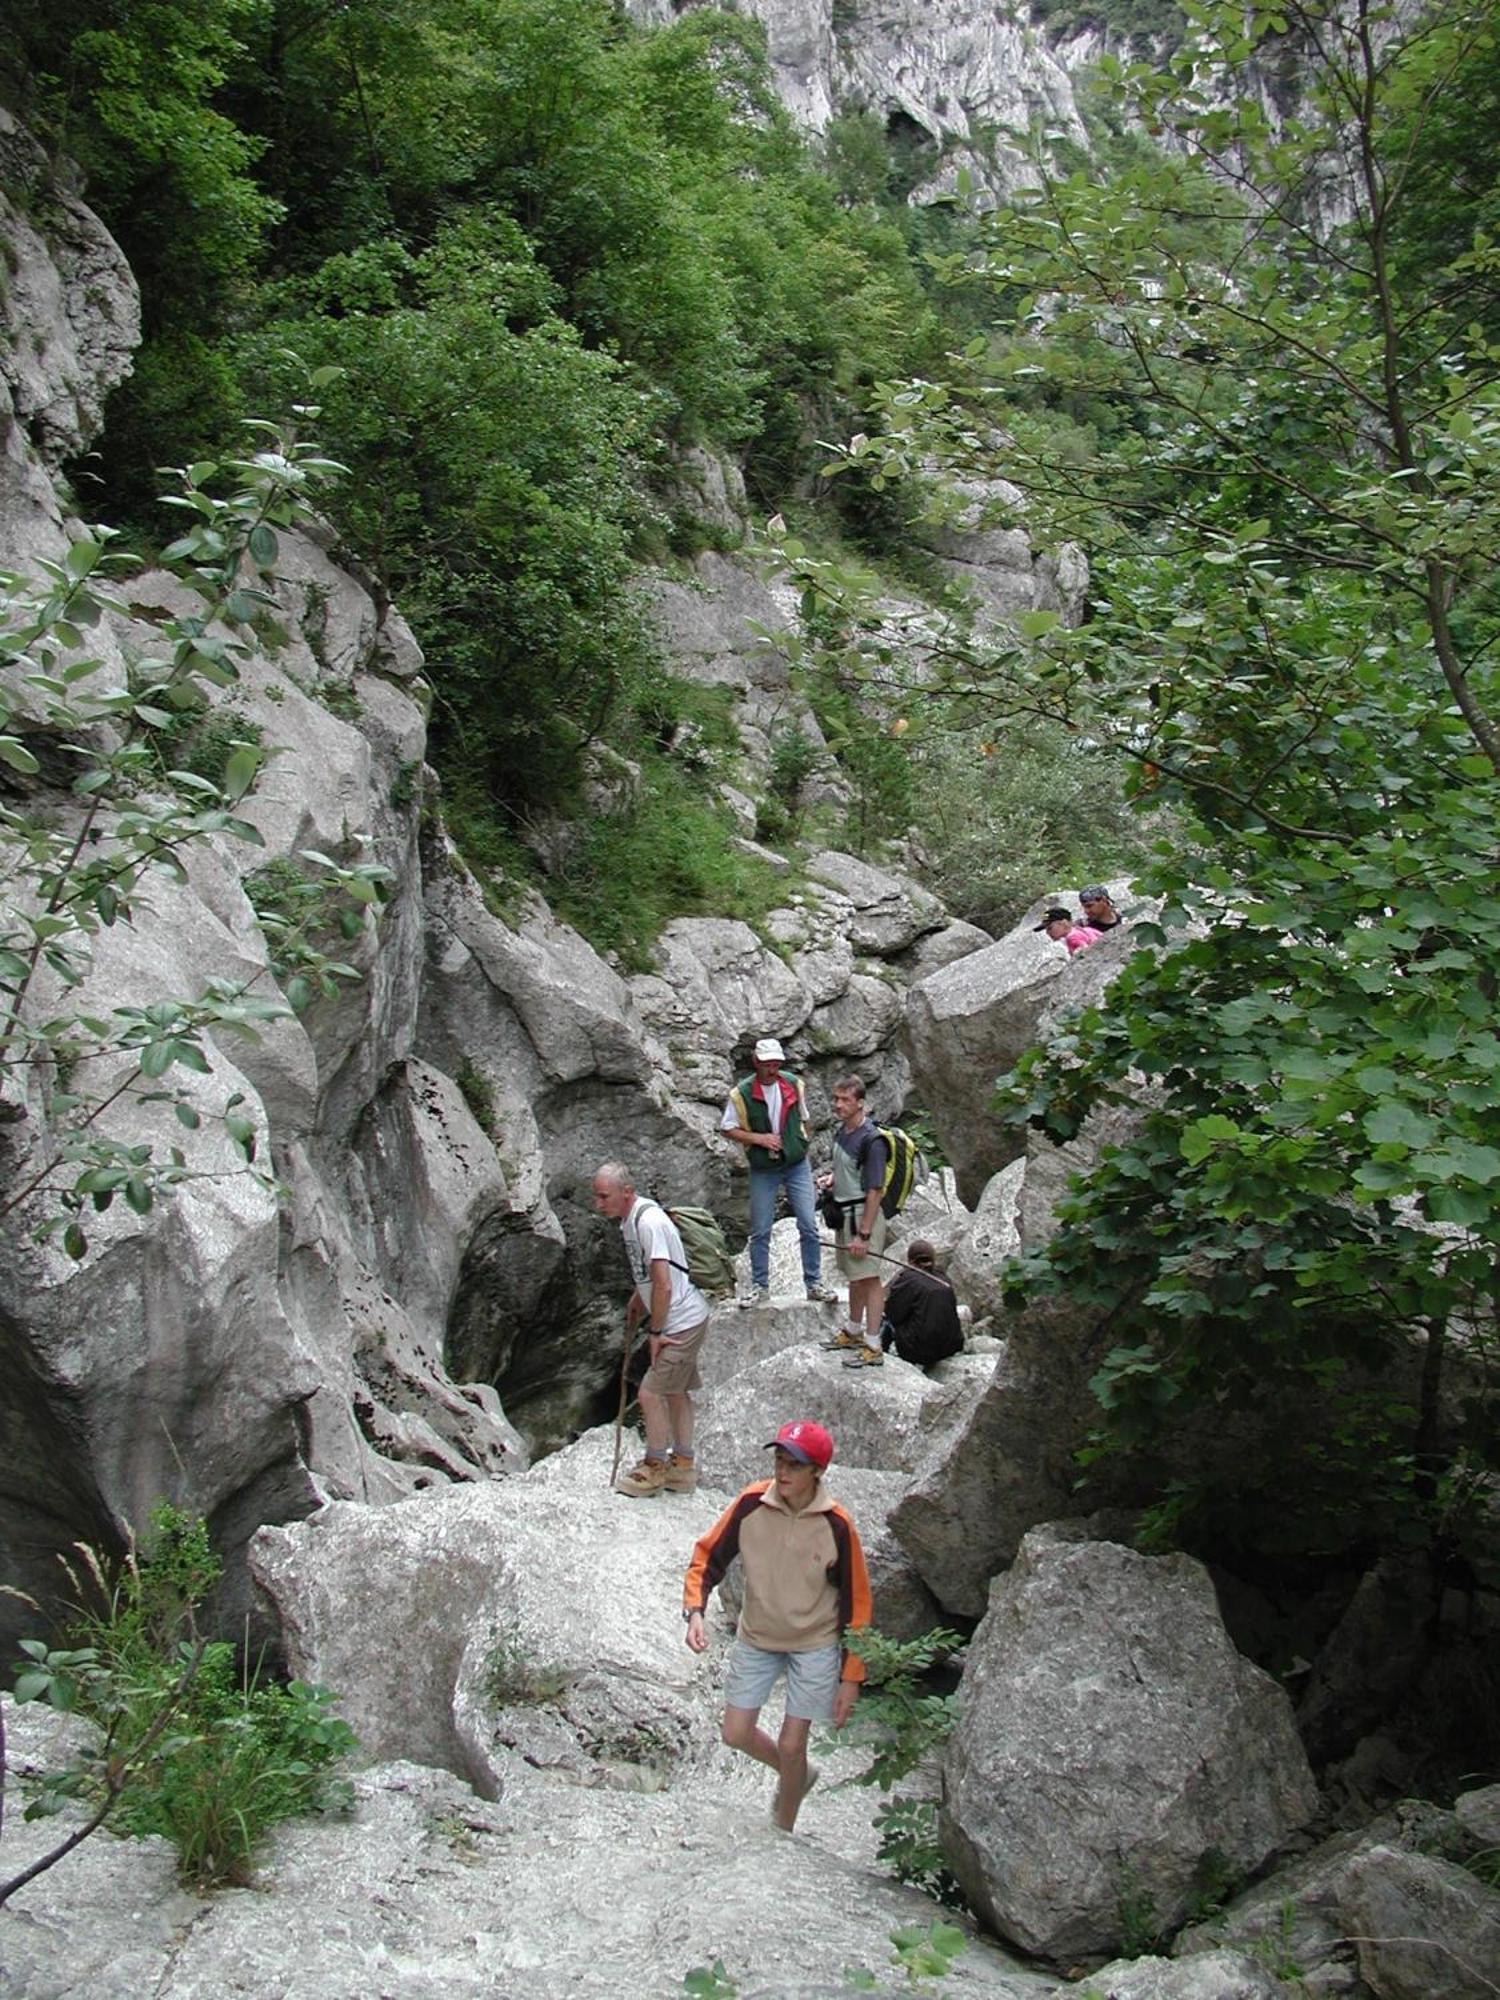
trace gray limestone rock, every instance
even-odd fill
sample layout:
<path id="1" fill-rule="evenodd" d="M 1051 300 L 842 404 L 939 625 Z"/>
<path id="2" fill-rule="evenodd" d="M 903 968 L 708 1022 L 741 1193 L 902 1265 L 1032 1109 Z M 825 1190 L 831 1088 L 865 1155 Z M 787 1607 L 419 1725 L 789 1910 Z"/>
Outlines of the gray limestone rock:
<path id="1" fill-rule="evenodd" d="M 851 907 L 847 933 L 855 949 L 881 958 L 894 956 L 912 947 L 924 934 L 945 929 L 948 919 L 939 900 L 911 878 L 886 872 L 852 856 L 832 850 L 824 850 L 809 856 L 806 865 L 809 876 L 846 898 Z"/>
<path id="2" fill-rule="evenodd" d="M 452 1774 L 401 1760 L 357 1774 L 351 1813 L 284 1826 L 275 1833 L 254 1886 L 197 1897 L 178 1888 L 165 1842 L 96 1836 L 17 1896 L 6 1912 L 0 1960 L 8 2000 L 214 2000 L 296 1994 L 306 2000 L 489 2000 L 522 1993 L 536 2000 L 675 2000 L 690 1969 L 721 1960 L 743 1994 L 846 1993 L 845 1968 L 859 1967 L 897 1991 L 888 1938 L 894 1929 L 931 1923 L 934 1906 L 872 1870 L 869 1793 L 820 1792 L 792 1840 L 768 1827 L 766 1774 L 720 1750 L 712 1770 L 670 1794 L 583 1785 L 515 1760 L 500 1800 L 484 1801 Z M 973 1934 L 943 1986 L 957 2000 L 1052 2000 L 1057 1984 Z M 6 1826 L 7 1858 L 22 1866 L 57 1834 L 58 1822 L 24 1823 Z"/>
<path id="3" fill-rule="evenodd" d="M 763 1446 L 785 1422 L 800 1417 L 816 1419 L 833 1433 L 837 1464 L 909 1474 L 957 1398 L 969 1393 L 969 1385 L 940 1382 L 893 1358 L 879 1369 L 845 1369 L 842 1355 L 809 1340 L 738 1370 L 707 1398 L 699 1421 L 698 1446 L 701 1461 L 723 1485 L 735 1486 L 765 1475 Z"/>
<path id="4" fill-rule="evenodd" d="M 1065 1304 L 1042 1303 L 1005 1320 L 1006 1345 L 975 1403 L 956 1415 L 951 1429 L 932 1443 L 915 1472 L 912 1487 L 892 1523 L 930 1589 L 950 1613 L 976 1617 L 984 1610 L 991 1578 L 1011 1561 L 1027 1529 L 1071 1511 L 1077 1472 L 1075 1451 L 1096 1409 L 1087 1383 L 1099 1361 L 1091 1320 L 1079 1326 Z"/>
<path id="5" fill-rule="evenodd" d="M 0 233 L 7 244 L 6 281 L 0 292 L 0 320 L 10 337 L 0 343 L 0 419 L 7 434 L 15 425 L 23 437 L 5 441 L 3 494 L 12 477 L 38 501 L 38 513 L 56 520 L 56 507 L 43 483 L 29 480 L 22 467 L 30 456 L 48 473 L 89 444 L 97 431 L 107 393 L 128 374 L 141 327 L 137 286 L 116 244 L 56 166 L 7 109 L 0 109 Z M 22 520 L 0 505 L 7 548 L 15 547 L 12 531 Z M 28 553 L 41 547 L 26 537 Z"/>
<path id="6" fill-rule="evenodd" d="M 906 998 L 906 1036 L 915 1088 L 956 1171 L 961 1197 L 975 1203 L 985 1182 L 1021 1152 L 1024 1138 L 1016 1128 L 1001 1125 L 990 1108 L 993 1083 L 1045 1034 L 1047 1020 L 1065 1009 L 1091 1004 L 1130 950 L 1127 926 L 1069 958 L 1058 945 L 1034 929 L 1036 914 L 1031 914 L 1006 937 L 918 980 Z"/>
<path id="7" fill-rule="evenodd" d="M 1147 1558 L 1112 1544 L 1077 1542 L 1040 1529 L 1025 1540 L 1012 1570 L 995 1584 L 988 1611 L 969 1647 L 959 1722 L 947 1755 L 943 1829 L 948 1858 L 976 1906 L 1001 1935 L 1041 1955 L 1067 1962 L 1121 1945 L 1122 1898 L 1135 1898 L 1166 1928 L 1181 1922 L 1205 1855 L 1215 1850 L 1234 1875 L 1253 1870 L 1316 1810 L 1317 1794 L 1281 1688 L 1235 1652 L 1222 1627 L 1208 1574 L 1187 1557 Z"/>
<path id="8" fill-rule="evenodd" d="M 1342 1886 L 1341 1911 L 1347 1934 L 1355 1943 L 1361 1977 L 1379 2000 L 1429 2000 L 1440 1993 L 1444 2000 L 1492 2000 L 1500 1980 L 1500 1894 L 1466 1869 L 1425 1855 L 1376 1846 L 1351 1863 Z"/>
<path id="9" fill-rule="evenodd" d="M 946 1263 L 946 1272 L 961 1299 L 970 1305 L 975 1319 L 1001 1320 L 1004 1312 L 998 1275 L 1006 1260 L 1018 1253 L 1021 1246 L 1017 1216 L 1021 1187 L 1029 1166 L 1025 1158 L 1016 1160 L 986 1182 L 967 1227 L 956 1237 Z"/>
<path id="10" fill-rule="evenodd" d="M 1101 2000 L 1277 2000 L 1289 1990 L 1267 1966 L 1248 1954 L 1226 1949 L 1215 1949 L 1184 1958 L 1168 1959 L 1154 1956 L 1117 1960 L 1089 1974 L 1085 1988 Z"/>

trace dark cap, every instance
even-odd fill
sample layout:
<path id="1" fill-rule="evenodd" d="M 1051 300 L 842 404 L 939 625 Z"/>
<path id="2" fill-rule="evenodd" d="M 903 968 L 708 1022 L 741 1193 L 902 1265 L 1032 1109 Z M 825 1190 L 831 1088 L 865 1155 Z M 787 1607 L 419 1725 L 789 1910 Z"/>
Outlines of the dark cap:
<path id="1" fill-rule="evenodd" d="M 1080 901 L 1084 903 L 1097 900 L 1109 900 L 1109 892 L 1105 886 L 1098 884 L 1093 884 L 1083 887 L 1079 892 Z"/>
<path id="2" fill-rule="evenodd" d="M 1033 926 L 1034 931 L 1041 932 L 1055 921 L 1066 920 L 1071 924 L 1074 920 L 1073 913 L 1065 907 L 1055 906 L 1047 911 L 1042 920 Z M 1086 891 L 1082 893 L 1086 896 L 1092 892 Z"/>

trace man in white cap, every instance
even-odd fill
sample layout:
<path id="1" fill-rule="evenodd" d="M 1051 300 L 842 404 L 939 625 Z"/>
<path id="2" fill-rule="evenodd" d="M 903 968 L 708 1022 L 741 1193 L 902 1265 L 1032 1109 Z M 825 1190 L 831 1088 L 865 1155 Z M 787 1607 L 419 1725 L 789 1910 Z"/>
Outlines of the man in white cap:
<path id="1" fill-rule="evenodd" d="M 807 1110 L 804 1084 L 798 1077 L 782 1072 L 786 1054 L 779 1040 L 767 1036 L 756 1041 L 752 1050 L 753 1072 L 739 1081 L 725 1104 L 720 1131 L 745 1149 L 749 1168 L 751 1289 L 738 1302 L 743 1306 L 769 1305 L 770 1240 L 778 1191 L 783 1189 L 798 1227 L 804 1283 L 809 1301 L 832 1302 L 838 1295 L 822 1285 L 822 1255 L 808 1152 Z"/>

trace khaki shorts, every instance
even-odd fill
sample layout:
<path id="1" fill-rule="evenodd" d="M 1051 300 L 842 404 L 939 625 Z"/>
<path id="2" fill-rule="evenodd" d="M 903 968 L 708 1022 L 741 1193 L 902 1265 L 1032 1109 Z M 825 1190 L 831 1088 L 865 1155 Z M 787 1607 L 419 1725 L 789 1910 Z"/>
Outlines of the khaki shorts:
<path id="1" fill-rule="evenodd" d="M 881 1266 L 869 1256 L 854 1258 L 849 1256 L 845 1247 L 851 1241 L 852 1227 L 847 1223 L 839 1228 L 836 1237 L 836 1262 L 839 1272 L 847 1278 L 855 1281 L 881 1277 Z M 870 1232 L 867 1250 L 877 1256 L 884 1250 L 887 1236 L 887 1218 L 878 1210 Z"/>
<path id="2" fill-rule="evenodd" d="M 662 1396 L 684 1393 L 701 1387 L 698 1357 L 709 1325 L 707 1319 L 681 1337 L 662 1340 L 656 1361 L 650 1366 L 640 1385 L 646 1391 Z"/>

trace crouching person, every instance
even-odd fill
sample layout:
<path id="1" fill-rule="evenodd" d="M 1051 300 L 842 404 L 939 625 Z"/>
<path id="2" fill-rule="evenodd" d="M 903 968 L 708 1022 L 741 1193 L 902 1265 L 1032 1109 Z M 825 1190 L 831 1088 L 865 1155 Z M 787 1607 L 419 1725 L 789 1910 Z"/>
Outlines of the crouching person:
<path id="1" fill-rule="evenodd" d="M 771 1820 L 789 1832 L 817 1775 L 806 1754 L 811 1727 L 816 1720 L 843 1727 L 853 1710 L 865 1668 L 845 1646 L 846 1635 L 870 1624 L 871 1597 L 864 1555 L 851 1517 L 823 1490 L 822 1479 L 834 1451 L 830 1433 L 812 1421 L 785 1424 L 766 1448 L 775 1450 L 774 1477 L 748 1486 L 695 1546 L 683 1589 L 687 1646 L 697 1654 L 708 1649 L 703 1607 L 737 1554 L 742 1560 L 743 1604 L 729 1669 L 721 1731 L 723 1741 L 778 1773 Z M 776 1740 L 758 1725 L 760 1711 L 780 1676 L 786 1675 L 785 1717 Z"/>
<path id="2" fill-rule="evenodd" d="M 925 1369 L 963 1349 L 963 1334 L 954 1287 L 937 1271 L 935 1246 L 924 1239 L 914 1239 L 908 1247 L 906 1266 L 899 1272 L 886 1293 L 881 1345 L 888 1351 L 893 1344 L 901 1359 Z"/>

